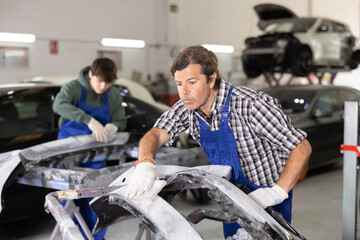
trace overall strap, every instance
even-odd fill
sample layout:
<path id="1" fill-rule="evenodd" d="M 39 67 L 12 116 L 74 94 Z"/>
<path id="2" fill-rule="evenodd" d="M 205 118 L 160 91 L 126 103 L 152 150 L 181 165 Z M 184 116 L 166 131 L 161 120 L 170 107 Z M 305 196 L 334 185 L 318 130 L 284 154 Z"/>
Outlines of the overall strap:
<path id="1" fill-rule="evenodd" d="M 230 115 L 230 110 L 229 103 L 231 98 L 231 94 L 233 89 L 233 86 L 231 86 L 229 90 L 227 98 L 225 104 L 222 106 L 220 106 L 221 122 L 228 122 L 229 117 Z"/>
<path id="2" fill-rule="evenodd" d="M 85 87 L 83 86 L 81 86 L 82 89 L 81 100 L 86 102 L 87 91 Z"/>

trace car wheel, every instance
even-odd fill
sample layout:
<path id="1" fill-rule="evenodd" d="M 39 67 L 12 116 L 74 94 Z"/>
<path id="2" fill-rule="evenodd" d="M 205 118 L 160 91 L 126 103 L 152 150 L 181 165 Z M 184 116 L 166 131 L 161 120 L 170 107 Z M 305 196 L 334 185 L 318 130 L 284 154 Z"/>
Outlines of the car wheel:
<path id="1" fill-rule="evenodd" d="M 248 78 L 254 78 L 258 77 L 261 73 L 261 71 L 260 70 L 251 68 L 247 62 L 243 60 L 243 70 L 245 74 L 246 74 Z"/>
<path id="2" fill-rule="evenodd" d="M 307 76 L 310 72 L 313 64 L 312 59 L 312 55 L 310 50 L 308 49 L 299 49 L 299 50 L 293 59 L 292 66 L 292 71 L 293 75 L 302 77 Z"/>
<path id="3" fill-rule="evenodd" d="M 359 62 L 354 59 L 351 59 L 351 60 L 348 65 L 349 65 L 350 69 L 352 70 L 357 68 L 359 64 Z"/>

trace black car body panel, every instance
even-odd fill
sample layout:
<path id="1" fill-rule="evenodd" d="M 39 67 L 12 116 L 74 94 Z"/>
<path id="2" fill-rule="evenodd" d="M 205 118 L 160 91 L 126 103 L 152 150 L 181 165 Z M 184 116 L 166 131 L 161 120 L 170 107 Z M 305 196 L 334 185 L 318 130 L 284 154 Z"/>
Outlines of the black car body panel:
<path id="1" fill-rule="evenodd" d="M 344 101 L 360 101 L 360 91 L 349 87 L 328 85 L 293 85 L 291 86 L 284 86 L 269 88 L 264 88 L 260 90 L 276 98 L 282 106 L 283 112 L 290 117 L 295 127 L 304 131 L 308 134 L 307 138 L 312 147 L 312 152 L 309 164 L 309 169 L 314 169 L 341 160 L 340 145 L 343 144 L 344 126 Z"/>
<path id="2" fill-rule="evenodd" d="M 51 84 L 40 84 L 22 83 L 20 84 L 15 84 L 1 85 L 0 98 L 0 153 L 17 149 L 21 149 L 56 139 L 58 131 L 58 122 L 59 116 L 53 112 L 52 106 L 56 95 L 62 86 Z M 153 106 L 135 98 L 128 96 L 123 96 L 123 105 L 125 109 L 127 121 L 127 128 L 123 131 L 130 132 L 135 132 L 144 133 L 151 129 L 156 120 L 162 113 L 162 111 Z"/>

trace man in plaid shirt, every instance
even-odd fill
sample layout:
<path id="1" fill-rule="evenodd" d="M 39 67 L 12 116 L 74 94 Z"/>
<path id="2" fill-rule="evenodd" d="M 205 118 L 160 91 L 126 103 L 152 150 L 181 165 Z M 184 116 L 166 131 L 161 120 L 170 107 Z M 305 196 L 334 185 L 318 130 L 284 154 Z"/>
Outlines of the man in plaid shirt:
<path id="1" fill-rule="evenodd" d="M 178 102 L 158 119 L 153 128 L 141 140 L 139 144 L 139 156 L 134 173 L 129 184 L 126 196 L 131 198 L 150 190 L 157 176 L 154 159 L 157 149 L 166 143 L 171 144 L 181 132 L 189 129 L 193 138 L 201 145 L 212 164 L 228 165 L 233 168 L 233 178 L 235 182 L 245 184 L 252 192 L 248 195 L 263 208 L 271 206 L 283 215 L 287 222 L 291 221 L 292 190 L 306 165 L 311 152 L 311 146 L 306 139 L 306 133 L 293 127 L 289 118 L 282 112 L 281 107 L 277 100 L 262 92 L 258 92 L 249 88 L 233 86 L 221 79 L 215 54 L 201 46 L 192 46 L 181 51 L 175 59 L 171 68 L 180 98 Z M 237 223 L 224 224 L 224 235 L 226 239 L 251 239 Z"/>

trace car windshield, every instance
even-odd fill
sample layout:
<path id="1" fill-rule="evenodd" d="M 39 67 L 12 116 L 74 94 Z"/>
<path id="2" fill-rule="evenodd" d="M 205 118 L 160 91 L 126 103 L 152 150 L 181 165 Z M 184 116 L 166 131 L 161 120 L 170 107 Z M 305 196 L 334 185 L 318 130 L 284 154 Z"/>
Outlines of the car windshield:
<path id="1" fill-rule="evenodd" d="M 285 114 L 298 113 L 306 111 L 308 109 L 315 94 L 315 92 L 303 91 L 292 91 L 270 90 L 266 90 L 263 92 L 265 92 L 271 96 L 277 98 L 279 101 L 282 107 Z"/>
<path id="2" fill-rule="evenodd" d="M 269 33 L 273 33 L 277 32 L 282 33 L 288 33 L 293 32 L 291 33 L 301 32 L 305 32 L 314 24 L 315 20 L 315 18 L 301 18 L 302 23 L 288 22 L 286 22 L 278 24 L 274 24 L 272 28 L 267 32 Z"/>

